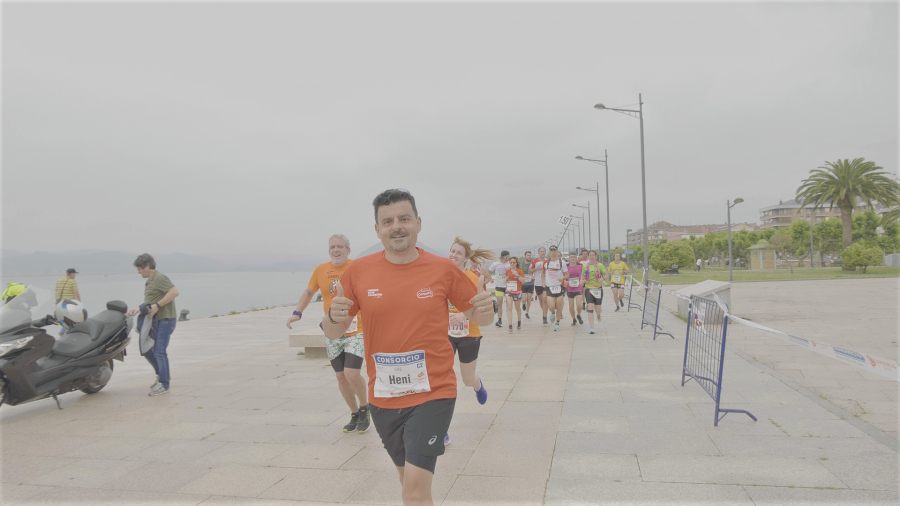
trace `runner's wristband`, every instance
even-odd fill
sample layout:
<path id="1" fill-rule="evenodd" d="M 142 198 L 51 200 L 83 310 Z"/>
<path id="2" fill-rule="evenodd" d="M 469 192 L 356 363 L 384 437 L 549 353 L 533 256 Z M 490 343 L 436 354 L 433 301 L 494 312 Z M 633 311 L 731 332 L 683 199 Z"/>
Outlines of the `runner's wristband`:
<path id="1" fill-rule="evenodd" d="M 295 310 L 291 313 L 294 315 L 300 317 L 298 318 L 302 318 L 302 312 L 300 311 Z"/>
<path id="2" fill-rule="evenodd" d="M 327 314 L 327 316 L 329 320 L 332 324 L 336 324 L 340 323 L 336 321 L 331 317 L 331 308 L 329 308 L 329 310 Z"/>

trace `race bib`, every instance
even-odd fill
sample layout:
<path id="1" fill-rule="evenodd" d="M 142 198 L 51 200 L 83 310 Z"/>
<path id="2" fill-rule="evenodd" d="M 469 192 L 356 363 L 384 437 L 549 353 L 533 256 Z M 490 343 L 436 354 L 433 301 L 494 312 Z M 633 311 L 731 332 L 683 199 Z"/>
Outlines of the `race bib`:
<path id="1" fill-rule="evenodd" d="M 554 286 L 552 287 L 548 287 L 549 290 L 551 294 L 557 294 L 561 293 L 562 289 L 562 287 L 560 286 Z"/>
<path id="2" fill-rule="evenodd" d="M 532 281 L 532 275 L 530 274 L 526 274 L 524 278 L 525 278 L 525 283 L 528 283 Z"/>
<path id="3" fill-rule="evenodd" d="M 568 286 L 574 288 L 576 288 L 580 286 L 580 279 L 576 278 L 570 278 L 568 281 Z"/>
<path id="4" fill-rule="evenodd" d="M 461 324 L 454 325 L 451 321 L 449 324 L 448 334 L 453 337 L 467 337 L 469 333 L 469 320 L 467 319 Z M 453 318 L 453 314 L 449 315 L 450 320 L 454 319 Z"/>
<path id="5" fill-rule="evenodd" d="M 615 273 L 617 274 L 613 274 L 612 279 L 613 282 L 617 283 L 621 283 L 621 274 Z"/>
<path id="6" fill-rule="evenodd" d="M 602 293 L 601 289 L 589 289 L 589 290 L 591 294 L 595 299 L 599 299 L 602 297 Z"/>
<path id="7" fill-rule="evenodd" d="M 375 353 L 373 357 L 375 364 L 375 370 L 376 380 L 374 386 L 374 396 L 382 398 L 400 397 L 413 394 L 431 392 L 427 371 L 424 350 L 402 353 Z"/>
<path id="8" fill-rule="evenodd" d="M 350 334 L 354 333 L 358 331 L 358 317 L 354 317 L 349 327 L 345 333 L 346 334 Z"/>
<path id="9" fill-rule="evenodd" d="M 506 286 L 506 290 L 509 291 L 513 291 L 513 292 L 517 291 L 518 283 L 517 281 L 508 281 Z"/>

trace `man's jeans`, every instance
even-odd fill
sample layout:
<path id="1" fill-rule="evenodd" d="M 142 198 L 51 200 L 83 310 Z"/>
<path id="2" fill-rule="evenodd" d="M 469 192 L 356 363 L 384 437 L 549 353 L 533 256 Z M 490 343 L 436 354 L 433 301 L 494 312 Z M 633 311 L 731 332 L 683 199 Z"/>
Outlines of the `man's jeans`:
<path id="1" fill-rule="evenodd" d="M 159 319 L 154 348 L 152 352 L 144 355 L 153 367 L 159 379 L 159 381 L 167 390 L 169 387 L 170 374 L 169 371 L 169 364 L 167 354 L 167 348 L 169 344 L 170 338 L 176 326 L 176 319 L 171 318 Z"/>

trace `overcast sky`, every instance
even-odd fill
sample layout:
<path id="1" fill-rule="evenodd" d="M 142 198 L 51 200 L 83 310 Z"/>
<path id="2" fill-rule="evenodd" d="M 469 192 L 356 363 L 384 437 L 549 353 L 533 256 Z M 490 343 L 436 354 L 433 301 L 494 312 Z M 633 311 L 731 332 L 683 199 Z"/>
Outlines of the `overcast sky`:
<path id="1" fill-rule="evenodd" d="M 759 222 L 759 209 L 792 198 L 802 179 L 828 159 L 863 157 L 896 174 L 898 157 L 898 10 L 896 2 L 877 3 L 425 4 L 14 4 L 3 5 L 3 161 L 2 174 L 3 248 L 27 252 L 96 249 L 204 254 L 326 254 L 329 234 L 347 234 L 356 253 L 376 242 L 371 201 L 379 191 L 392 187 L 408 188 L 416 197 L 424 226 L 419 240 L 441 251 L 459 234 L 486 248 L 540 243 L 560 232 L 558 217 L 590 202 L 595 217 L 596 198 L 574 187 L 603 183 L 602 167 L 574 158 L 608 156 L 613 245 L 624 242 L 626 229 L 642 227 L 639 120 L 592 106 L 635 106 L 640 92 L 644 99 L 648 223 L 661 219 L 677 224 L 724 223 L 726 198 L 745 198 L 732 212 L 732 221 Z M 605 195 L 602 201 L 603 243 L 606 248 Z"/>

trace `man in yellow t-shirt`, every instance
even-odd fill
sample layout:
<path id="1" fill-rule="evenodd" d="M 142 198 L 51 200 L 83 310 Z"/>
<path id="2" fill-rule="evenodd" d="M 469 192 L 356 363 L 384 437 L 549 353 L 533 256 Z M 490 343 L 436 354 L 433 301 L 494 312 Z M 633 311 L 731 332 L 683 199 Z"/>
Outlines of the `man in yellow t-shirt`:
<path id="1" fill-rule="evenodd" d="M 332 340 L 324 338 L 328 357 L 335 372 L 341 394 L 351 411 L 351 421 L 342 428 L 344 432 L 357 431 L 362 434 L 369 428 L 371 419 L 367 399 L 367 379 L 362 377 L 361 370 L 365 358 L 362 316 L 360 312 L 350 325 L 343 338 Z M 308 305 L 317 291 L 321 291 L 323 300 L 323 311 L 328 314 L 335 292 L 335 285 L 341 278 L 352 261 L 348 258 L 350 253 L 349 241 L 344 235 L 336 234 L 329 239 L 329 254 L 331 261 L 318 265 L 311 276 L 307 289 L 302 293 L 296 308 L 287 323 L 288 328 L 302 317 L 302 312 Z"/>
<path id="2" fill-rule="evenodd" d="M 624 303 L 623 299 L 624 293 L 625 277 L 629 271 L 627 264 L 621 261 L 621 254 L 616 252 L 614 261 L 610 263 L 607 269 L 609 273 L 611 286 L 611 290 L 616 308 L 616 312 L 620 311 L 620 307 L 624 307 Z"/>
<path id="3" fill-rule="evenodd" d="M 74 299 L 81 301 L 77 283 L 75 278 L 78 273 L 73 267 L 66 270 L 66 277 L 59 279 L 56 284 L 55 290 L 57 302 L 64 299 Z"/>

